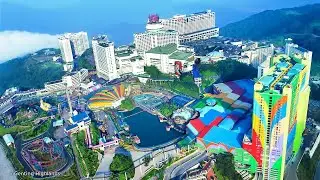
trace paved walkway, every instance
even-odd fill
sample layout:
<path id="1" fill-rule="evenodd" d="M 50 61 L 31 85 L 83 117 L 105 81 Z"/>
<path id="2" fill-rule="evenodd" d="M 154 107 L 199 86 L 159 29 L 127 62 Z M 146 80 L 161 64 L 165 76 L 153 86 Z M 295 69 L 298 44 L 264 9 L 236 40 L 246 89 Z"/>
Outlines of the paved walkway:
<path id="1" fill-rule="evenodd" d="M 181 179 L 180 178 L 186 170 L 192 167 L 206 158 L 206 152 L 200 151 L 195 151 L 197 152 L 193 154 L 186 157 L 172 165 L 168 168 L 165 171 L 165 180 L 177 179 Z"/>
<path id="2" fill-rule="evenodd" d="M 162 162 L 166 161 L 169 157 L 173 157 L 176 156 L 176 149 L 174 146 L 170 146 L 163 149 L 156 150 L 151 152 L 146 152 L 136 151 L 133 150 L 129 152 L 120 148 L 116 148 L 115 152 L 111 150 L 107 152 L 106 153 L 103 158 L 100 164 L 96 174 L 95 178 L 100 179 L 107 179 L 107 176 L 111 174 L 110 169 L 109 169 L 111 162 L 112 164 L 113 157 L 115 153 L 129 155 L 131 156 L 134 162 L 135 170 L 135 175 L 134 180 L 138 180 L 142 178 L 149 169 L 160 166 Z M 151 162 L 146 167 L 143 161 L 143 157 L 149 154 L 149 156 L 152 152 L 153 158 Z"/>
<path id="3" fill-rule="evenodd" d="M 102 159 L 101 163 L 100 163 L 96 173 L 95 178 L 102 178 L 102 179 L 106 176 L 110 174 L 110 169 L 109 168 L 112 162 L 114 155 L 115 154 L 105 154 L 103 158 Z"/>
<path id="4" fill-rule="evenodd" d="M 14 174 L 15 171 L 11 163 L 6 157 L 5 151 L 4 150 L 1 144 L 0 145 L 0 170 L 1 168 L 0 179 L 3 180 L 17 180 L 17 178 Z"/>
<path id="5" fill-rule="evenodd" d="M 298 180 L 297 173 L 298 165 L 303 155 L 303 150 L 300 149 L 298 153 L 294 159 L 292 163 L 290 162 L 288 162 L 292 164 L 290 164 L 287 166 L 286 171 L 285 178 L 283 179 L 290 180 Z"/>

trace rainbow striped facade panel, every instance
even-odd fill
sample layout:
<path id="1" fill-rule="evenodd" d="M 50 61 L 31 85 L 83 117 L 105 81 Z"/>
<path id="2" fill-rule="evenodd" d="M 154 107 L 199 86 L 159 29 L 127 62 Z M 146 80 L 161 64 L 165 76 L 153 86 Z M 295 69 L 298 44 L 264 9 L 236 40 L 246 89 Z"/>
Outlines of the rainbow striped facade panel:
<path id="1" fill-rule="evenodd" d="M 287 96 L 279 95 L 272 91 L 268 91 L 264 93 L 255 93 L 254 105 L 253 114 L 253 131 L 255 132 L 253 137 L 258 143 L 254 145 L 261 144 L 261 151 L 264 153 L 259 157 L 258 151 L 254 152 L 254 157 L 262 158 L 261 159 L 262 164 L 260 165 L 264 171 L 269 171 L 263 175 L 267 176 L 272 179 L 280 179 L 281 175 L 282 168 L 284 168 L 283 157 L 286 153 L 286 147 L 285 149 L 288 130 L 287 104 Z"/>

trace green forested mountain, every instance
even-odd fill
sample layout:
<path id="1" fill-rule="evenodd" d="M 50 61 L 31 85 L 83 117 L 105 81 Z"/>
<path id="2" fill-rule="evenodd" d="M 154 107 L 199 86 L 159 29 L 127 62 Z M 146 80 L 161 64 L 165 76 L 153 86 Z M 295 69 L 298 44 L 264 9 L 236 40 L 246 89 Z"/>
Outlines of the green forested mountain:
<path id="1" fill-rule="evenodd" d="M 270 40 L 275 43 L 279 43 L 283 42 L 284 38 L 290 37 L 294 39 L 294 42 L 314 52 L 313 60 L 320 63 L 320 4 L 309 5 L 300 7 L 265 11 L 251 16 L 241 21 L 233 23 L 221 28 L 221 35 L 228 37 L 232 37 L 239 38 L 257 40 Z"/>
<path id="2" fill-rule="evenodd" d="M 63 67 L 61 64 L 52 61 L 52 57 L 44 55 L 43 51 L 39 51 L 36 55 L 28 55 L 24 57 L 18 58 L 13 59 L 4 63 L 0 64 L 0 95 L 8 88 L 17 86 L 21 89 L 42 88 L 45 82 L 61 79 L 64 74 Z"/>

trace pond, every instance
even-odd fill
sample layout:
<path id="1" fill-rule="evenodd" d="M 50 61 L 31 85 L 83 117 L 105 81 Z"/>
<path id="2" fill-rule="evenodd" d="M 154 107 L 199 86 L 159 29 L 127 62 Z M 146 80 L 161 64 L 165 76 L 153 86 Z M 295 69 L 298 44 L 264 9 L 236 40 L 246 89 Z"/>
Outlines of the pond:
<path id="1" fill-rule="evenodd" d="M 137 145 L 144 148 L 147 147 L 157 146 L 168 142 L 177 138 L 181 137 L 183 134 L 172 129 L 170 131 L 166 131 L 166 123 L 162 123 L 160 122 L 158 117 L 147 112 L 146 112 L 139 108 L 135 108 L 134 110 L 128 112 L 124 112 L 120 113 L 122 117 L 128 117 L 123 120 L 129 125 L 130 129 L 130 133 L 139 136 L 141 143 Z"/>

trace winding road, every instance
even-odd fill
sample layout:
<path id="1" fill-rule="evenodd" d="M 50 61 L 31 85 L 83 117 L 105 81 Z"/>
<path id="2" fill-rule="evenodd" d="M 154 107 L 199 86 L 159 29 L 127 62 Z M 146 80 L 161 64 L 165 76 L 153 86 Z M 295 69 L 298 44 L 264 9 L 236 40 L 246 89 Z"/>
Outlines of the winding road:
<path id="1" fill-rule="evenodd" d="M 207 154 L 206 151 L 200 151 L 198 152 L 181 160 L 180 161 L 180 162 L 173 165 L 166 169 L 165 174 L 166 174 L 164 179 L 167 180 L 180 180 L 187 170 L 199 163 L 207 158 Z"/>

